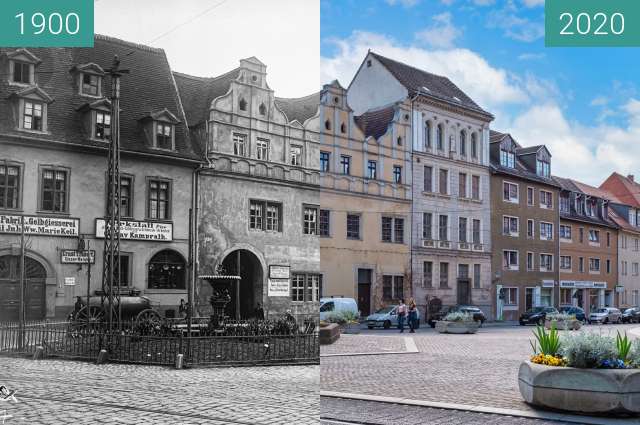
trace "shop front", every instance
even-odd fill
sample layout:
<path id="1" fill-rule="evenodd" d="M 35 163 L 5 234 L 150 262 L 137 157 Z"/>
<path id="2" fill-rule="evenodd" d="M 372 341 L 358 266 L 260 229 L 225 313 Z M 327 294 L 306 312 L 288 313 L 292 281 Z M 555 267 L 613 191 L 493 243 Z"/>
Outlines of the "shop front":
<path id="1" fill-rule="evenodd" d="M 613 291 L 607 291 L 607 282 L 581 281 L 572 281 L 564 280 L 560 282 L 560 291 L 561 305 L 571 305 L 583 308 L 587 315 L 595 309 L 607 306 L 613 306 L 613 300 L 611 296 L 607 298 L 607 292 L 611 293 Z M 608 303 L 608 298 L 611 303 Z"/>

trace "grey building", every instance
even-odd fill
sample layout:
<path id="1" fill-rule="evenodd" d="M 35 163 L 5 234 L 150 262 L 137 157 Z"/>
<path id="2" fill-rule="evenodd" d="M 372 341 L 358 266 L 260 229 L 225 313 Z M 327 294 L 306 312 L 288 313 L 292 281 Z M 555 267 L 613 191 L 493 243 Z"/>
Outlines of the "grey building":
<path id="1" fill-rule="evenodd" d="M 318 113 L 319 93 L 296 99 L 277 98 L 266 82 L 266 66 L 253 56 L 240 61 L 240 67 L 216 78 L 201 78 L 175 73 L 191 133 L 206 153 L 208 165 L 198 173 L 196 267 L 198 276 L 240 275 L 238 298 L 235 280 L 229 280 L 227 286 L 232 299 L 227 308 L 227 314 L 244 318 L 252 316 L 258 304 L 262 305 L 267 316 L 277 316 L 290 309 L 295 316 L 317 314 L 321 281 L 318 231 L 319 221 L 319 123 Z M 202 278 L 196 282 L 196 306 L 199 314 L 207 314 L 209 309 L 208 299 L 212 293 L 211 278 Z"/>

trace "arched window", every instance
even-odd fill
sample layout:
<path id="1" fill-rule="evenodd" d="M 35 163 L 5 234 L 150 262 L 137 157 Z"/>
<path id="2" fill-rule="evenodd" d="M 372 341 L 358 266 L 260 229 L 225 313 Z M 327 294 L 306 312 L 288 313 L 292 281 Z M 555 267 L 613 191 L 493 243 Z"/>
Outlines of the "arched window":
<path id="1" fill-rule="evenodd" d="M 345 123 L 342 123 L 340 129 L 342 134 L 346 133 L 346 128 Z"/>
<path id="2" fill-rule="evenodd" d="M 181 255 L 177 252 L 172 250 L 166 249 L 155 254 L 149 262 L 148 269 L 148 287 L 151 289 L 185 289 L 186 265 L 185 261 Z"/>
<path id="3" fill-rule="evenodd" d="M 438 124 L 436 133 L 437 145 L 437 149 L 440 150 L 444 150 L 444 128 L 442 124 Z"/>
<path id="4" fill-rule="evenodd" d="M 397 144 L 398 146 L 402 146 L 402 138 L 400 135 L 397 139 Z"/>
<path id="5" fill-rule="evenodd" d="M 424 143 L 425 149 L 431 148 L 432 142 L 432 136 L 431 134 L 432 130 L 432 126 L 431 124 L 429 121 L 425 122 L 424 135 Z"/>
<path id="6" fill-rule="evenodd" d="M 325 123 L 325 129 L 327 130 L 331 130 L 331 124 L 329 120 L 326 120 Z"/>
<path id="7" fill-rule="evenodd" d="M 467 148 L 466 133 L 465 129 L 460 132 L 460 155 L 462 156 L 466 156 L 467 154 Z"/>
<path id="8" fill-rule="evenodd" d="M 241 98 L 239 102 L 239 109 L 242 111 L 246 111 L 247 105 L 247 103 L 244 98 Z"/>
<path id="9" fill-rule="evenodd" d="M 261 103 L 259 107 L 259 111 L 260 115 L 266 115 L 266 108 L 264 104 L 265 103 Z"/>
<path id="10" fill-rule="evenodd" d="M 477 134 L 475 132 L 471 134 L 471 157 L 475 159 L 479 158 L 478 157 L 478 155 Z"/>

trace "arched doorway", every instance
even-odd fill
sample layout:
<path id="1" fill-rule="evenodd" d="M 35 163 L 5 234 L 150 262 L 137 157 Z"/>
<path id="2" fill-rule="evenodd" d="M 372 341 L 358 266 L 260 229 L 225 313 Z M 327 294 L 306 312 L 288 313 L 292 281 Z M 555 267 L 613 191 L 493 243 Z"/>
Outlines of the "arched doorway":
<path id="1" fill-rule="evenodd" d="M 231 280 L 225 283 L 228 287 L 231 298 L 231 302 L 227 305 L 226 314 L 230 317 L 235 318 L 238 304 L 239 306 L 239 317 L 243 319 L 253 317 L 257 303 L 263 304 L 263 270 L 260 261 L 255 254 L 248 250 L 240 249 L 228 254 L 223 261 L 222 265 L 227 274 L 241 276 L 239 284 L 239 298 L 237 297 L 236 280 Z"/>
<path id="2" fill-rule="evenodd" d="M 20 308 L 20 256 L 5 255 L 0 257 L 0 321 L 18 321 Z M 27 256 L 25 259 L 25 312 L 26 320 L 39 320 L 45 317 L 45 308 L 46 270 L 39 262 Z"/>

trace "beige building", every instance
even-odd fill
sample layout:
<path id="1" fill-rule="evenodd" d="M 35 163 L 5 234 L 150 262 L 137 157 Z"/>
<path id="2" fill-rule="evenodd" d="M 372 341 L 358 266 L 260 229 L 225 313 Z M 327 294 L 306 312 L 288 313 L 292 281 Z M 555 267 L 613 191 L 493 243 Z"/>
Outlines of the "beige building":
<path id="1" fill-rule="evenodd" d="M 321 93 L 320 120 L 321 131 L 320 135 L 321 205 L 319 229 L 322 277 L 322 297 L 336 296 L 351 297 L 357 300 L 361 315 L 366 315 L 383 305 L 411 296 L 410 248 L 411 228 L 411 184 L 410 105 L 401 102 L 370 110 L 356 117 L 347 102 L 347 91 L 335 81 L 324 86 Z"/>

